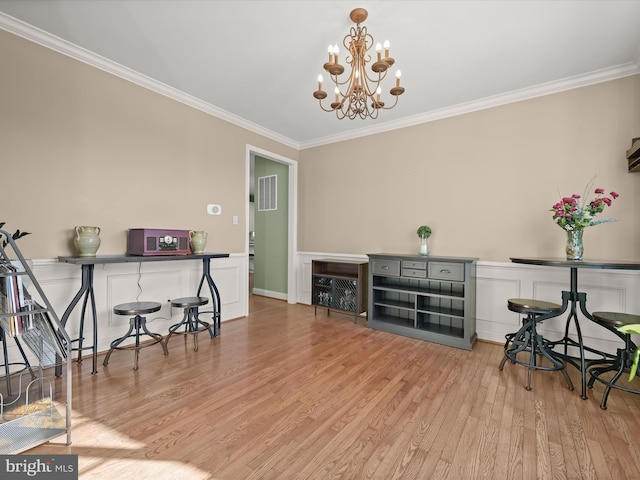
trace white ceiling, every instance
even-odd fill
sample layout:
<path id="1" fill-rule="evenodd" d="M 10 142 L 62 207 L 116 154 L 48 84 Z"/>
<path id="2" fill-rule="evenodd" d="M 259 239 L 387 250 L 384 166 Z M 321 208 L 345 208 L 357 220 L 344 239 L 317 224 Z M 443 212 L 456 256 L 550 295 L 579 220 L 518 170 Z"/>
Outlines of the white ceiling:
<path id="1" fill-rule="evenodd" d="M 6 29 L 269 136 L 298 149 L 408 125 L 610 79 L 640 73 L 640 0 L 532 1 L 345 1 L 310 1 L 70 0 L 0 0 L 0 28 Z M 394 109 L 382 112 L 377 120 L 338 120 L 333 113 L 322 112 L 312 95 L 330 43 L 340 44 L 352 25 L 348 13 L 355 7 L 366 7 L 370 16 L 364 24 L 378 43 L 388 39 L 406 91 Z"/>

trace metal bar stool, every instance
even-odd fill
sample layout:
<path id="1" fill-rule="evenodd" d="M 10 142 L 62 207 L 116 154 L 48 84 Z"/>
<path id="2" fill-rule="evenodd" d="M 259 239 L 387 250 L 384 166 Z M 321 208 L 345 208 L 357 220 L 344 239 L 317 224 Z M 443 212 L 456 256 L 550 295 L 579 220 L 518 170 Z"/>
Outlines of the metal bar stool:
<path id="1" fill-rule="evenodd" d="M 182 321 L 174 325 L 169 328 L 169 334 L 167 338 L 167 343 L 173 334 L 184 334 L 186 343 L 186 336 L 190 334 L 193 336 L 194 346 L 194 351 L 198 350 L 197 334 L 208 331 L 212 340 L 215 336 L 210 324 L 199 319 L 199 314 L 198 307 L 205 305 L 209 302 L 208 298 L 196 296 L 194 297 L 183 297 L 172 300 L 171 303 L 172 307 L 183 308 L 184 313 Z M 184 332 L 177 332 L 183 326 L 184 326 Z M 215 317 L 214 319 L 214 329 L 215 327 Z"/>
<path id="2" fill-rule="evenodd" d="M 612 388 L 632 393 L 640 394 L 639 390 L 629 387 L 617 383 L 620 378 L 632 365 L 637 346 L 632 342 L 630 334 L 624 334 L 624 340 L 625 344 L 624 348 L 618 348 L 614 360 L 595 360 L 590 362 L 590 366 L 597 364 L 589 369 L 590 377 L 587 387 L 592 388 L 596 380 L 606 386 L 602 398 L 600 406 L 601 410 L 606 410 L 607 399 Z M 594 312 L 592 315 L 595 321 L 609 328 L 616 328 L 627 325 L 640 324 L 640 315 L 612 312 Z M 603 375 L 609 372 L 613 372 L 613 375 Z"/>
<path id="3" fill-rule="evenodd" d="M 531 376 L 534 369 L 549 371 L 561 370 L 570 391 L 574 388 L 563 361 L 557 358 L 553 351 L 545 345 L 545 340 L 537 331 L 536 325 L 543 320 L 555 316 L 562 311 L 562 306 L 555 303 L 532 299 L 513 298 L 508 300 L 508 309 L 517 313 L 524 314 L 522 327 L 516 332 L 505 335 L 504 355 L 499 366 L 501 372 L 507 360 L 514 364 L 519 364 L 528 368 L 527 382 L 526 389 L 531 391 Z M 544 366 L 537 363 L 536 355 L 543 355 L 552 365 Z M 525 353 L 526 361 L 518 359 L 519 353 Z"/>
<path id="4" fill-rule="evenodd" d="M 107 367 L 110 356 L 114 350 L 134 350 L 134 370 L 138 370 L 138 364 L 139 350 L 156 344 L 160 343 L 164 351 L 164 355 L 168 355 L 168 351 L 166 342 L 161 334 L 150 332 L 146 326 L 146 318 L 141 315 L 155 312 L 161 310 L 161 304 L 156 302 L 133 302 L 116 305 L 113 312 L 118 315 L 135 315 L 130 319 L 129 328 L 125 335 L 111 342 L 109 350 L 104 360 L 103 365 Z M 140 335 L 148 335 L 153 340 L 148 342 L 140 343 Z M 135 337 L 135 344 L 121 345 L 126 339 L 131 337 Z"/>

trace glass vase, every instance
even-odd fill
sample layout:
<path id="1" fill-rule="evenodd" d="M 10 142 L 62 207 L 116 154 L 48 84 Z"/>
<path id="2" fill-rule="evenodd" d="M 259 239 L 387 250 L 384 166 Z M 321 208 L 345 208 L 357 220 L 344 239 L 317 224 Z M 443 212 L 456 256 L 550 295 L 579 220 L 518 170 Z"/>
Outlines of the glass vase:
<path id="1" fill-rule="evenodd" d="M 420 245 L 419 254 L 423 256 L 427 256 L 429 253 L 427 240 L 426 236 L 425 238 L 421 237 L 421 241 Z"/>
<path id="2" fill-rule="evenodd" d="M 567 230 L 566 257 L 567 260 L 582 260 L 584 248 L 583 247 L 583 229 L 578 229 L 574 230 Z"/>

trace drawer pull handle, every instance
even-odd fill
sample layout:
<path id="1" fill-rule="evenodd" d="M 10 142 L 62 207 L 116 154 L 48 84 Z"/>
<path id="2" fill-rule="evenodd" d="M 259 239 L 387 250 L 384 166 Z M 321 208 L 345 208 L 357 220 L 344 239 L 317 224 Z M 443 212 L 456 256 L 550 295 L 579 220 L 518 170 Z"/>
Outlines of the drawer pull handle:
<path id="1" fill-rule="evenodd" d="M 383 269 L 381 270 L 389 270 L 389 266 L 385 265 L 384 264 L 381 268 Z"/>
<path id="2" fill-rule="evenodd" d="M 448 269 L 442 269 L 441 268 L 440 273 L 450 274 L 452 272 Z"/>

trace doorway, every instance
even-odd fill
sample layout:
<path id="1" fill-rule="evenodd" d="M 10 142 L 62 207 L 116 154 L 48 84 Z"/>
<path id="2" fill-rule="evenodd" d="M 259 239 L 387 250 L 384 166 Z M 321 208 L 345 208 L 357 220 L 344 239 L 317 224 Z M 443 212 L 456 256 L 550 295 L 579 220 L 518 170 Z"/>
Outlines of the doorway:
<path id="1" fill-rule="evenodd" d="M 295 304 L 297 299 L 295 263 L 295 254 L 297 247 L 297 161 L 248 145 L 246 153 L 246 169 L 247 173 L 246 184 L 246 236 L 246 250 L 248 259 L 247 278 L 247 314 L 249 309 L 249 296 L 255 286 L 255 265 L 261 266 L 260 255 L 269 255 L 269 250 L 271 246 L 267 243 L 260 245 L 260 232 L 256 233 L 256 225 L 255 220 L 258 207 L 258 186 L 255 181 L 255 162 L 257 157 L 260 162 L 273 162 L 275 170 L 285 168 L 286 175 L 282 175 L 286 182 L 279 181 L 278 189 L 285 189 L 287 210 L 285 224 L 282 228 L 286 230 L 282 239 L 286 238 L 286 253 L 280 256 L 281 264 L 277 267 L 286 272 L 286 288 L 279 298 L 285 299 L 288 303 Z M 274 249 L 279 245 L 273 245 Z M 253 268 L 254 272 L 249 272 Z"/>

